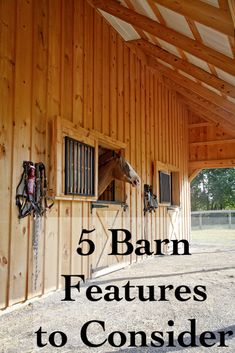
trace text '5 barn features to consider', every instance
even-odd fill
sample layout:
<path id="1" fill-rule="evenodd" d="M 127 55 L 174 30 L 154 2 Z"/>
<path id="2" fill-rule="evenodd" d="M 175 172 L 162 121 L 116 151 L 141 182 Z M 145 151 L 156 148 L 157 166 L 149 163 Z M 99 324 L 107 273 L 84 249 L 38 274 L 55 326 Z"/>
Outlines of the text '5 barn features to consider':
<path id="1" fill-rule="evenodd" d="M 132 330 L 127 332 L 117 331 L 110 332 L 105 322 L 99 318 L 95 318 L 84 323 L 80 329 L 80 337 L 83 344 L 88 347 L 97 348 L 107 345 L 118 348 L 125 347 L 155 347 L 156 349 L 164 347 L 206 347 L 208 348 L 216 346 L 221 348 L 228 347 L 227 339 L 234 335 L 233 330 L 223 331 L 224 330 L 213 332 L 208 330 L 197 334 L 197 323 L 195 318 L 189 318 L 186 329 L 177 335 L 174 331 L 175 320 L 169 320 L 167 324 L 169 328 L 166 332 L 160 331 L 156 324 L 156 330 L 151 332 L 146 332 L 141 330 L 137 331 Z M 192 300 L 196 302 L 202 302 L 207 300 L 207 291 L 206 286 L 200 284 L 191 288 L 184 284 L 179 286 L 167 285 L 132 285 L 128 280 L 124 285 L 118 286 L 112 284 L 102 287 L 96 284 L 88 285 L 85 289 L 86 299 L 90 302 L 104 301 L 108 303 L 113 302 L 127 301 L 127 311 L 129 303 L 133 301 L 150 302 L 163 302 L 170 301 L 172 298 L 180 302 L 184 302 Z M 164 245 L 171 243 L 172 247 L 172 255 L 191 255 L 189 249 L 189 243 L 185 240 L 153 240 L 154 250 L 148 240 L 139 238 L 133 246 L 131 233 L 125 229 L 108 229 L 111 233 L 111 251 L 107 256 L 116 256 L 118 255 L 127 256 L 133 253 L 137 256 L 164 255 Z M 69 334 L 61 331 L 45 332 L 41 326 L 35 333 L 38 347 L 42 348 L 48 346 L 59 347 L 64 347 L 67 343 Z M 65 284 L 63 301 L 72 302 L 76 300 L 72 294 L 72 289 L 80 293 L 81 283 L 85 283 L 85 277 L 82 273 L 75 275 L 62 275 Z M 95 243 L 86 235 L 96 231 L 83 229 L 78 243 L 77 254 L 80 256 L 89 256 L 95 252 Z M 101 334 L 102 338 L 98 341 L 91 336 L 94 331 Z"/>

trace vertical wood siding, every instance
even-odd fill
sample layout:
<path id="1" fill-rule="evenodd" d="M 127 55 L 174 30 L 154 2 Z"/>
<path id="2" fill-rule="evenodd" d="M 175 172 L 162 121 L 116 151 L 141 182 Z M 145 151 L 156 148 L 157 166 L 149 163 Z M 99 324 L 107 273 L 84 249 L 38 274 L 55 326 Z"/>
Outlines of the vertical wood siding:
<path id="1" fill-rule="evenodd" d="M 59 201 L 43 221 L 39 253 L 39 278 L 37 288 L 32 287 L 32 235 L 33 221 L 28 218 L 18 221 L 15 203 L 15 191 L 21 175 L 23 160 L 41 161 L 46 163 L 48 175 L 52 166 L 51 157 L 51 121 L 58 115 L 86 128 L 91 128 L 127 143 L 126 157 L 141 176 L 142 186 L 136 190 L 129 185 L 125 186 L 129 208 L 123 215 L 122 226 L 131 229 L 133 241 L 146 235 L 152 241 L 157 238 L 167 237 L 169 224 L 166 207 L 160 207 L 156 213 L 143 218 L 143 183 L 152 183 L 152 161 L 157 160 L 180 167 L 181 195 L 181 209 L 180 238 L 189 237 L 189 226 L 188 217 L 189 207 L 187 111 L 175 94 L 164 87 L 158 75 L 130 50 L 120 37 L 86 1 L 64 0 L 39 1 L 27 0 L 0 0 L 0 54 L 1 66 L 0 89 L 0 235 L 0 307 L 3 308 L 58 288 L 61 284 L 60 273 L 83 273 L 88 277 L 95 258 L 79 258 L 75 251 L 81 228 L 96 225 L 96 214 L 90 215 L 90 204 L 85 202 Z M 137 260 L 134 254 L 130 260 Z"/>
<path id="2" fill-rule="evenodd" d="M 212 162 L 211 168 L 213 166 L 213 162 L 217 167 L 218 165 L 217 161 L 224 160 L 233 160 L 235 156 L 235 146 L 234 133 L 226 130 L 221 127 L 221 125 L 211 122 L 207 122 L 202 118 L 194 113 L 190 112 L 188 122 L 189 120 L 189 162 L 190 160 L 189 169 L 189 173 L 190 175 L 194 173 L 195 169 L 193 166 L 193 162 L 198 162 L 199 166 L 197 170 L 207 168 L 207 160 Z M 227 166 L 223 164 L 221 166 L 225 168 Z"/>

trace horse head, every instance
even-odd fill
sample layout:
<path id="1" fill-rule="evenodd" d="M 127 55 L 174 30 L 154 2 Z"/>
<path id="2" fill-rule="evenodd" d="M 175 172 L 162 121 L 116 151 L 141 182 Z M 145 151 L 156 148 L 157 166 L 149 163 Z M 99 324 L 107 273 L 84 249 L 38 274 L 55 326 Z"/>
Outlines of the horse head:
<path id="1" fill-rule="evenodd" d="M 138 187 L 140 184 L 140 178 L 136 172 L 130 164 L 124 157 L 117 153 L 115 153 L 112 157 L 104 160 L 99 167 L 99 183 L 98 192 L 99 196 L 102 194 L 111 181 L 115 179 L 126 182 L 130 183 L 134 187 Z"/>
<path id="2" fill-rule="evenodd" d="M 134 169 L 130 164 L 124 157 L 117 154 L 116 155 L 115 157 L 116 161 L 116 168 L 113 169 L 113 177 L 116 179 L 124 181 L 129 183 L 134 187 L 138 187 L 140 184 L 140 178 L 136 171 Z"/>

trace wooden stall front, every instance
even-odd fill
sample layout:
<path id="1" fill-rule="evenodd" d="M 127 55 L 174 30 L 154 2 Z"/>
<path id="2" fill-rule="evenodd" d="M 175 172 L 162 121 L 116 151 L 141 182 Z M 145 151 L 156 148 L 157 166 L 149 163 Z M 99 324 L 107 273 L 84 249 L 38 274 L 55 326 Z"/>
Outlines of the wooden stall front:
<path id="1" fill-rule="evenodd" d="M 0 307 L 4 308 L 60 288 L 63 284 L 61 274 L 76 274 L 83 273 L 89 278 L 98 271 L 108 267 L 136 261 L 136 255 L 126 258 L 106 256 L 110 246 L 108 227 L 125 228 L 131 230 L 133 242 L 144 237 L 149 240 L 171 238 L 172 234 L 178 239 L 189 239 L 190 228 L 189 219 L 189 175 L 202 167 L 196 164 L 195 148 L 200 147 L 200 140 L 191 132 L 189 145 L 188 136 L 194 124 L 202 124 L 201 128 L 207 128 L 212 140 L 216 131 L 190 111 L 186 95 L 175 86 L 174 75 L 179 75 L 172 70 L 172 82 L 161 63 L 152 62 L 146 50 L 140 50 L 142 43 L 128 43 L 89 2 L 82 0 L 41 0 L 0 0 L 0 51 L 1 67 L 0 164 Z M 120 150 L 140 176 L 141 184 L 137 189 L 126 183 L 116 182 L 116 194 L 119 202 L 107 203 L 105 208 L 91 207 L 97 197 L 80 197 L 64 194 L 64 135 L 94 146 L 98 152 L 98 146 L 112 150 Z M 19 221 L 15 198 L 16 188 L 22 172 L 22 163 L 27 160 L 45 163 L 51 195 L 55 197 L 55 205 L 42 219 L 38 259 L 38 278 L 36 288 L 33 282 L 33 256 L 32 241 L 35 221 L 30 216 Z M 160 204 L 155 213 L 144 214 L 144 184 L 152 185 L 154 193 L 159 197 L 159 171 L 176 174 L 177 181 L 174 187 L 176 207 L 169 211 L 167 204 Z M 97 229 L 92 237 L 96 245 L 96 253 L 88 257 L 78 257 L 76 250 L 82 228 Z M 129 207 L 125 210 L 122 206 L 124 202 Z M 189 173 L 189 147 L 191 168 Z"/>

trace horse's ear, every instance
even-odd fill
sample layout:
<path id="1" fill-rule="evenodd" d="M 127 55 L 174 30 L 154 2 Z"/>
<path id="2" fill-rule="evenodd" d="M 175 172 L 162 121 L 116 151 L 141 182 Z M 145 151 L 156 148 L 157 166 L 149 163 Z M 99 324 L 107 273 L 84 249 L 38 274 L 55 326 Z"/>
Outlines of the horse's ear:
<path id="1" fill-rule="evenodd" d="M 120 150 L 116 152 L 116 155 L 119 159 L 122 155 L 122 154 L 121 150 Z"/>

